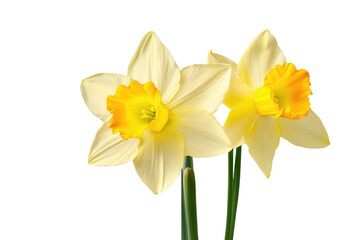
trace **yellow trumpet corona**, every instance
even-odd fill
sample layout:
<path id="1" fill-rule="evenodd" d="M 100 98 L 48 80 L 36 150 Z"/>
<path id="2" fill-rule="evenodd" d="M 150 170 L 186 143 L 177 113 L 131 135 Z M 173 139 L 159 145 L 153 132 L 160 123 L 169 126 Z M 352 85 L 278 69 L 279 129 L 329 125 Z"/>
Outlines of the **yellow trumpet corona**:
<path id="1" fill-rule="evenodd" d="M 310 109 L 309 95 L 312 94 L 310 87 L 309 74 L 305 69 L 297 70 L 294 64 L 290 63 L 285 63 L 282 65 L 278 65 L 269 71 L 264 80 L 264 85 L 254 91 L 254 101 L 255 107 L 259 115 L 264 116 L 274 116 L 275 118 L 280 117 L 291 119 L 299 119 L 305 116 L 307 116 Z"/>
<path id="2" fill-rule="evenodd" d="M 168 121 L 168 108 L 162 103 L 161 96 L 159 91 L 152 82 L 141 84 L 134 79 L 127 88 L 125 85 L 119 85 L 114 95 L 110 95 L 107 99 L 107 109 L 112 115 L 109 126 L 114 134 L 119 132 L 121 137 L 125 140 L 136 137 L 140 139 L 145 129 L 148 129 L 152 131 L 161 131 Z"/>

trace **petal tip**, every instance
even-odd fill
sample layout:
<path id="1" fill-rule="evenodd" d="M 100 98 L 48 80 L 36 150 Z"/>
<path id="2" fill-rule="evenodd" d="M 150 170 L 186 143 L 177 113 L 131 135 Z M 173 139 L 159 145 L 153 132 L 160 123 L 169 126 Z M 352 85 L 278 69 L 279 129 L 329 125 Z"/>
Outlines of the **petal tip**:
<path id="1" fill-rule="evenodd" d="M 269 29 L 267 29 L 263 31 L 258 35 L 261 35 L 270 34 L 270 33 Z"/>
<path id="2" fill-rule="evenodd" d="M 98 163 L 97 165 L 95 160 L 94 162 L 94 156 L 91 156 L 89 153 L 88 160 L 88 164 L 94 166 L 98 165 Z"/>
<path id="3" fill-rule="evenodd" d="M 150 31 L 145 35 L 155 35 L 155 32 L 154 31 Z"/>
<path id="4" fill-rule="evenodd" d="M 157 38 L 157 36 L 154 31 L 150 31 L 142 38 L 147 40 L 144 41 L 150 41 L 155 38 Z"/>
<path id="5" fill-rule="evenodd" d="M 270 37 L 271 39 L 272 34 L 270 33 L 269 29 L 267 29 L 263 31 L 257 36 L 260 37 L 260 36 L 264 38 L 263 41 L 265 40 L 268 41 L 269 39 Z"/>
<path id="6" fill-rule="evenodd" d="M 148 187 L 151 191 L 153 193 L 156 195 L 158 195 L 162 192 L 164 191 L 162 190 L 166 190 L 164 188 L 158 189 L 160 188 L 153 189 L 152 187 L 148 186 Z"/>
<path id="7" fill-rule="evenodd" d="M 208 54 L 207 57 L 207 64 L 209 64 L 213 61 L 211 59 L 213 58 L 213 54 L 212 49 L 211 49 Z"/>
<path id="8" fill-rule="evenodd" d="M 90 157 L 88 159 L 88 164 L 90 165 L 94 165 L 94 163 Z"/>
<path id="9" fill-rule="evenodd" d="M 160 191 L 153 191 L 152 189 L 152 192 L 156 195 L 158 195 L 162 192 Z"/>

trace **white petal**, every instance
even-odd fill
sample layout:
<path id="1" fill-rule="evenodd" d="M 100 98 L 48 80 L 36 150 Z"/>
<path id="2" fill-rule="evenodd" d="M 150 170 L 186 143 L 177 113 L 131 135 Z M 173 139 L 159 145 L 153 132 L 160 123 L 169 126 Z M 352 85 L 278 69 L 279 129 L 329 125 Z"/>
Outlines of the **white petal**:
<path id="1" fill-rule="evenodd" d="M 164 46 L 154 32 L 150 32 L 144 36 L 137 49 L 129 65 L 128 72 L 132 79 L 136 80 L 141 83 L 145 83 L 151 81 L 153 82 L 160 92 L 162 96 L 162 100 L 165 104 L 169 102 L 179 89 L 180 75 L 181 77 L 180 71 L 168 49 Z"/>
<path id="2" fill-rule="evenodd" d="M 136 156 L 138 152 L 138 147 L 140 140 L 137 138 L 131 138 L 127 140 L 123 140 L 118 134 L 112 134 L 112 131 L 109 127 L 109 122 L 105 122 L 102 126 L 97 133 L 91 148 L 89 156 L 89 164 L 93 165 L 102 166 L 110 166 L 123 164 L 133 160 Z"/>
<path id="3" fill-rule="evenodd" d="M 139 147 L 139 155 L 133 160 L 137 173 L 142 180 L 153 192 L 157 194 L 169 187 L 174 182 L 178 176 L 182 167 L 184 155 L 184 142 L 182 136 L 166 126 L 161 132 L 155 132 L 148 130 L 144 130 Z"/>
<path id="4" fill-rule="evenodd" d="M 255 122 L 259 116 L 256 111 L 252 98 L 244 98 L 242 102 L 235 106 L 230 112 L 226 121 L 224 125 L 224 129 L 230 139 L 232 143 L 233 149 L 245 143 L 245 137 L 247 133 L 251 130 Z"/>
<path id="5" fill-rule="evenodd" d="M 204 110 L 192 107 L 186 108 L 179 111 L 173 111 L 170 121 L 176 131 L 183 135 L 185 147 L 185 155 L 196 157 L 211 157 L 226 153 L 231 150 L 231 144 L 221 125 L 220 125 L 212 114 Z"/>
<path id="6" fill-rule="evenodd" d="M 272 167 L 272 162 L 277 148 L 279 144 L 280 134 L 280 130 L 276 123 L 275 118 L 271 116 L 260 116 L 256 122 L 251 132 L 248 133 L 246 137 L 246 143 L 249 148 L 249 152 L 265 175 L 265 176 L 269 178 Z"/>
<path id="7" fill-rule="evenodd" d="M 274 36 L 267 30 L 258 35 L 248 48 L 242 57 L 239 63 L 238 68 L 238 74 L 240 78 L 244 81 L 246 81 L 250 88 L 254 90 L 262 86 L 264 81 L 264 79 L 268 72 L 277 65 L 282 64 L 286 62 L 285 56 L 280 49 Z"/>
<path id="8" fill-rule="evenodd" d="M 325 128 L 322 123 L 319 117 L 310 109 L 308 116 L 303 118 L 294 120 L 292 119 L 278 118 L 277 121 L 281 130 L 281 136 L 293 144 L 301 147 L 310 148 L 322 148 L 327 146 L 330 144 L 328 135 Z"/>
<path id="9" fill-rule="evenodd" d="M 118 74 L 110 73 L 100 73 L 87 78 L 82 81 L 81 86 L 81 90 L 83 98 L 90 111 L 99 118 L 103 121 L 107 121 L 111 116 L 110 112 L 106 109 L 106 101 L 108 96 L 115 94 L 116 88 L 121 84 L 127 86 L 131 81 L 129 77 Z"/>
<path id="10" fill-rule="evenodd" d="M 243 101 L 243 98 L 249 98 L 253 93 L 251 89 L 249 87 L 245 82 L 241 80 L 237 74 L 237 64 L 231 60 L 219 54 L 212 53 L 212 51 L 210 51 L 208 55 L 208 63 L 211 64 L 219 63 L 230 64 L 232 69 L 230 85 L 227 93 L 224 100 L 224 104 L 228 107 L 231 108 L 235 107 L 238 103 Z"/>
<path id="11" fill-rule="evenodd" d="M 212 113 L 216 111 L 219 106 L 222 102 L 229 86 L 231 74 L 231 69 L 229 65 L 221 64 L 199 64 L 186 67 L 180 72 L 182 76 L 179 90 L 177 93 L 168 105 L 169 109 L 180 109 L 186 107 L 196 107 L 204 109 Z"/>

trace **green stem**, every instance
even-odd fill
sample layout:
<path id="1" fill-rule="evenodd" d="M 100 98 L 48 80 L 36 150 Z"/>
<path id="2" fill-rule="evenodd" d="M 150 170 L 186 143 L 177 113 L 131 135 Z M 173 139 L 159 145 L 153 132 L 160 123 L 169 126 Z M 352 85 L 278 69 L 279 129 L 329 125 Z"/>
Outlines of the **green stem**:
<path id="1" fill-rule="evenodd" d="M 233 192 L 233 149 L 229 152 L 228 153 L 228 190 L 227 207 L 227 211 L 226 228 L 225 240 L 229 239 L 230 234 L 231 212 L 232 208 Z"/>
<path id="2" fill-rule="evenodd" d="M 186 168 L 184 172 L 183 187 L 184 185 L 184 198 L 185 208 L 187 227 L 189 240 L 198 240 L 197 221 L 196 199 L 196 190 L 195 177 L 194 172 L 192 168 Z"/>
<path id="3" fill-rule="evenodd" d="M 187 227 L 185 210 L 184 201 L 183 181 L 183 168 L 181 171 L 181 239 L 184 240 L 188 240 L 187 235 Z"/>
<path id="4" fill-rule="evenodd" d="M 190 156 L 185 156 L 184 159 L 183 168 L 184 172 L 186 168 L 193 168 L 193 158 Z"/>
<path id="5" fill-rule="evenodd" d="M 188 240 L 188 231 L 187 226 L 185 209 L 184 196 L 183 178 L 183 174 L 186 168 L 191 167 L 189 168 L 193 168 L 193 158 L 189 156 L 185 156 L 187 157 L 184 157 L 183 169 L 181 171 L 181 239 L 184 240 Z"/>
<path id="6" fill-rule="evenodd" d="M 240 182 L 241 164 L 241 146 L 240 146 L 236 149 L 235 166 L 234 176 L 233 189 L 233 196 L 232 209 L 231 220 L 230 233 L 229 240 L 232 240 L 234 235 L 235 224 L 238 201 L 239 193 Z"/>

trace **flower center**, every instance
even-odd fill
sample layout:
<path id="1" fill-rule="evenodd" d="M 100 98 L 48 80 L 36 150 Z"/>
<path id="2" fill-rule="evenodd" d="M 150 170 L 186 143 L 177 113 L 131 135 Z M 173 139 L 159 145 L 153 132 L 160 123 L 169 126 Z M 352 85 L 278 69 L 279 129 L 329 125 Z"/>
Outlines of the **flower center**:
<path id="1" fill-rule="evenodd" d="M 125 140 L 129 138 L 141 138 L 142 135 L 145 129 L 149 129 L 153 131 L 161 131 L 168 121 L 168 110 L 162 102 L 160 93 L 152 82 L 148 82 L 145 84 L 141 84 L 134 79 L 127 87 L 123 85 L 119 85 L 116 91 L 115 95 L 110 95 L 107 99 L 107 109 L 112 115 L 109 126 L 114 134 L 119 132 L 121 137 Z"/>
<path id="2" fill-rule="evenodd" d="M 308 114 L 310 107 L 309 97 L 312 93 L 310 89 L 309 73 L 303 69 L 297 70 L 294 64 L 290 63 L 285 63 L 284 65 L 278 65 L 269 71 L 264 80 L 264 85 L 254 91 L 254 95 L 253 100 L 257 111 L 259 115 L 270 115 L 276 117 L 274 118 L 281 117 L 291 119 L 300 119 Z"/>

